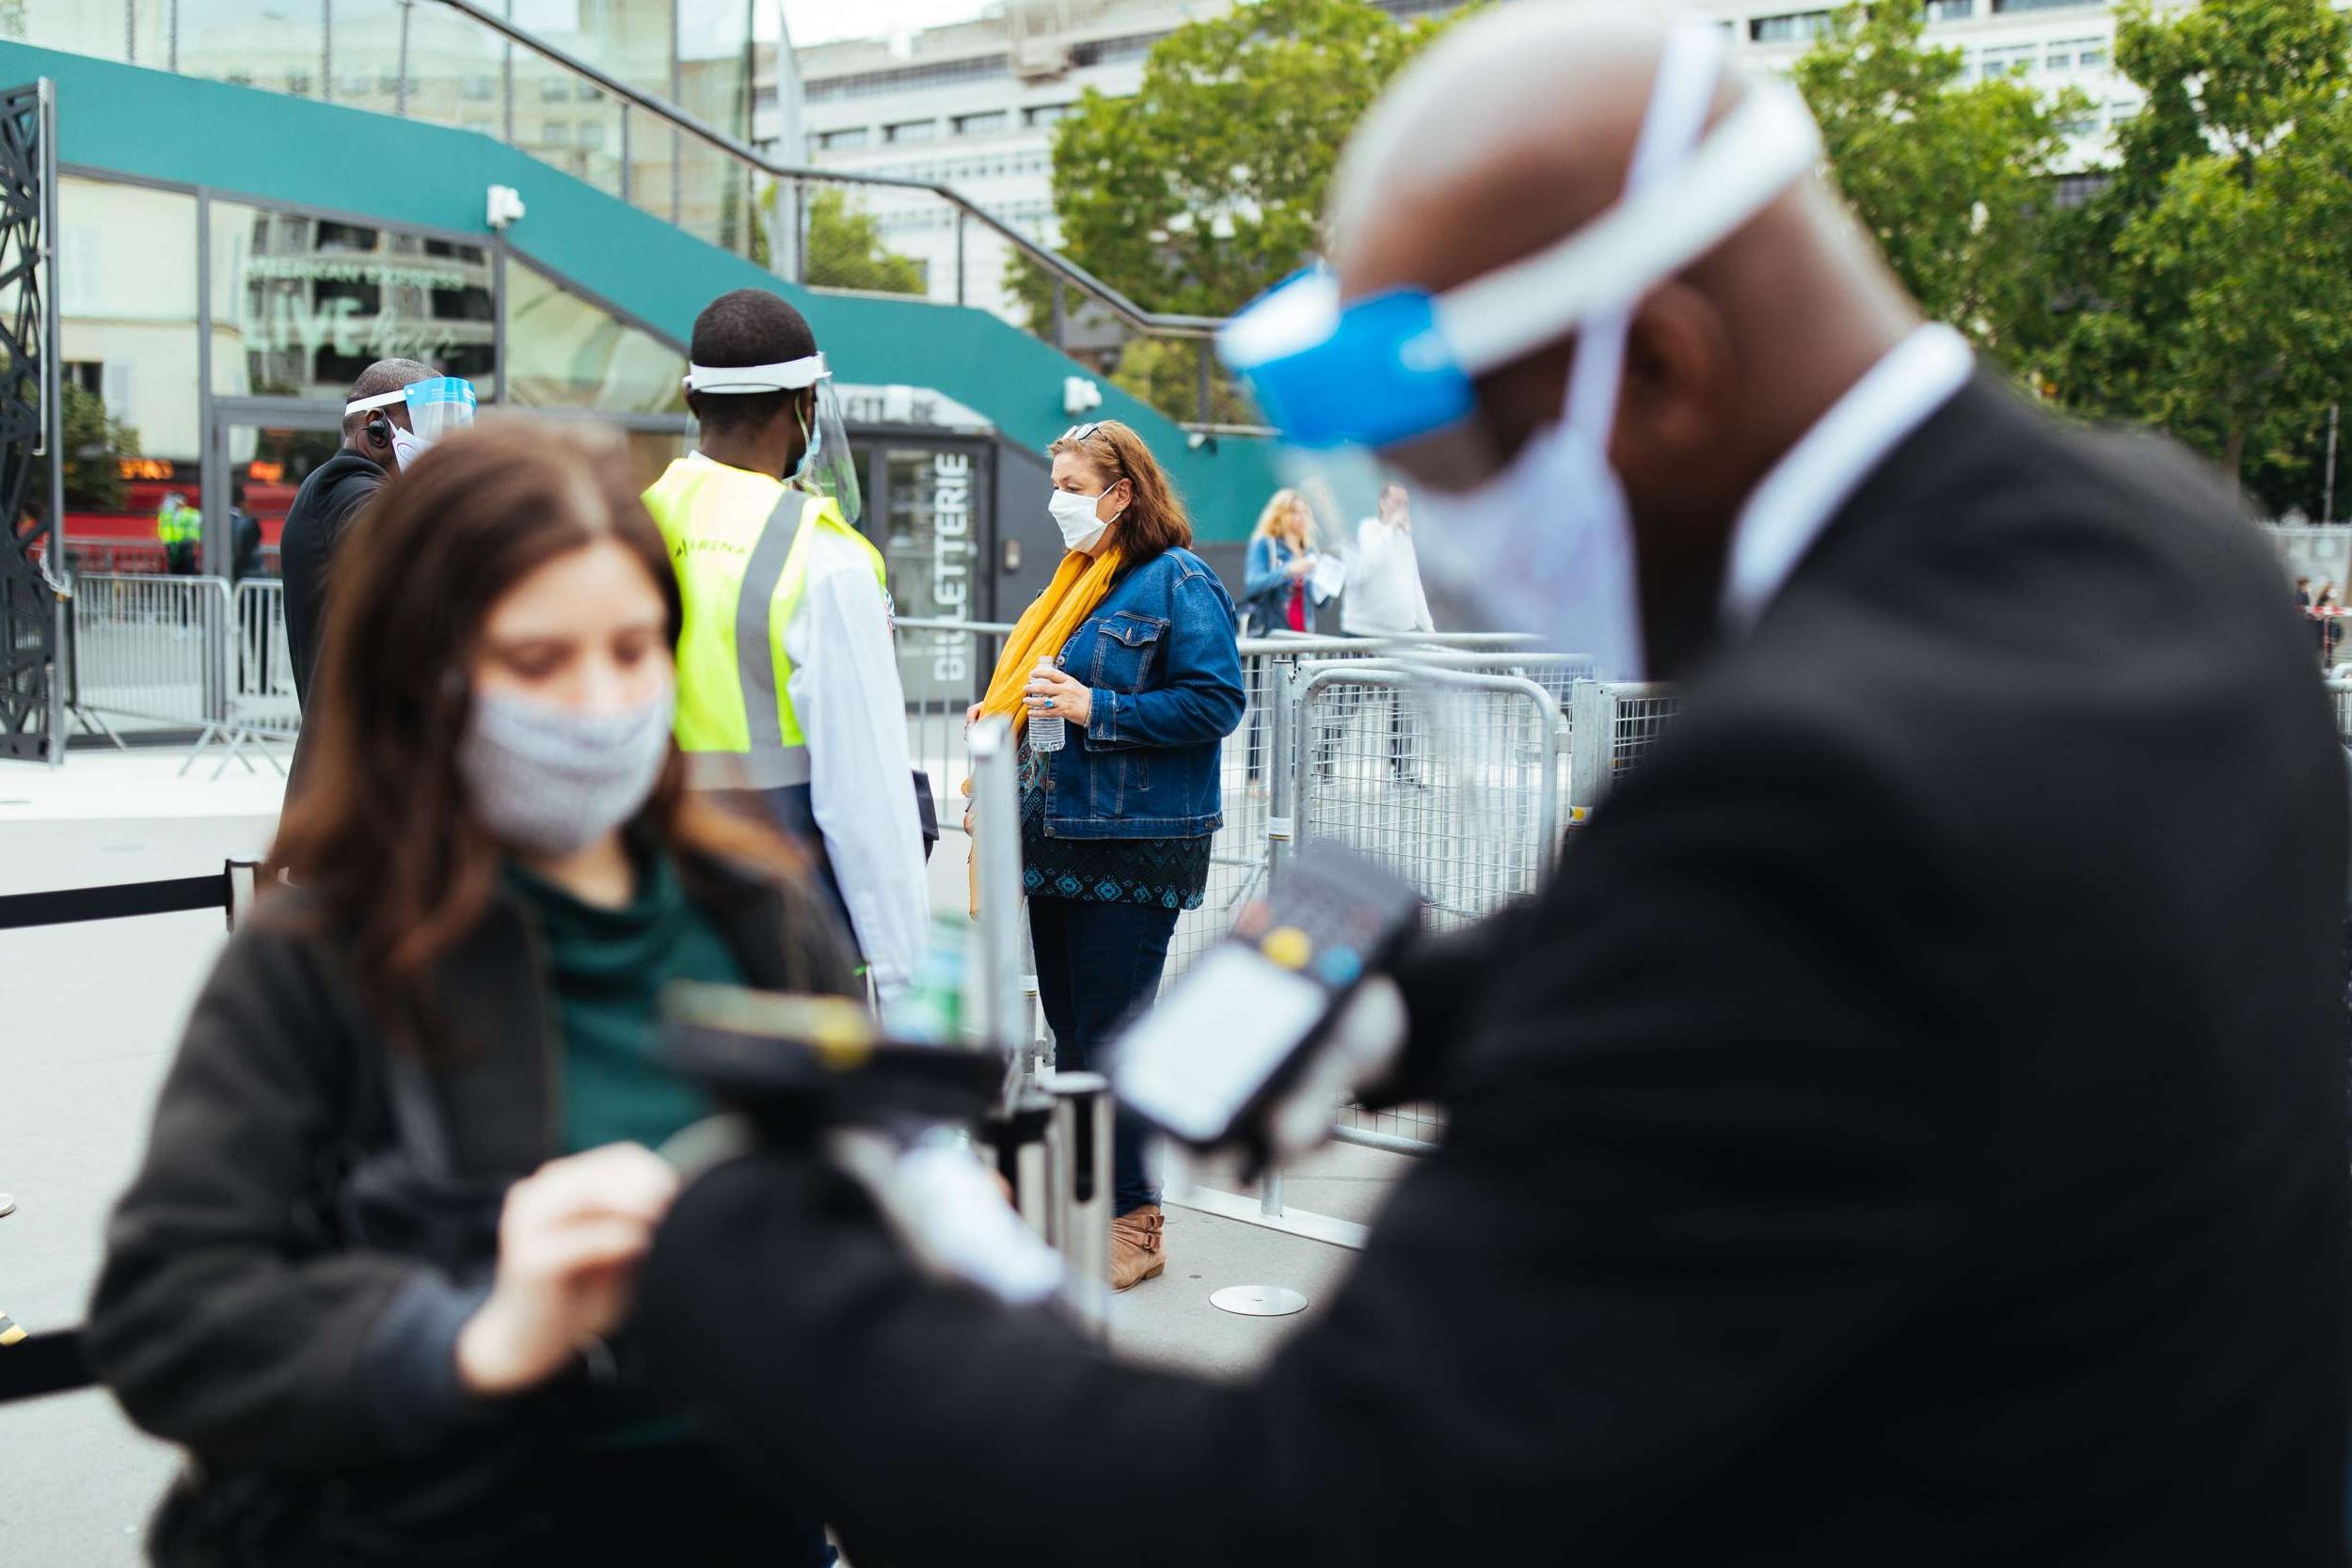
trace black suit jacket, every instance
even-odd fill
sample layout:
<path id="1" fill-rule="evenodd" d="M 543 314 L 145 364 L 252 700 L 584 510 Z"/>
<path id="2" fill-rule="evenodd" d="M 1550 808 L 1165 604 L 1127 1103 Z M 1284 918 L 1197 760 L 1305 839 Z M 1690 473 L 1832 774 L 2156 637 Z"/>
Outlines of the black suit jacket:
<path id="1" fill-rule="evenodd" d="M 1111 1364 L 1048 1320 L 920 1282 L 837 1179 L 776 1156 L 721 1169 L 686 1194 L 652 1259 L 645 1306 L 681 1385 L 714 1402 L 769 1464 L 811 1475 L 839 1522 L 889 1563 L 1402 1564 L 2177 1565 L 2343 1563 L 2347 1357 L 2344 1092 L 2338 947 L 2345 858 L 2344 779 L 2327 705 L 2268 548 L 2201 470 L 2154 441 L 2070 436 L 1982 382 L 1944 407 L 1861 484 L 1749 636 L 1692 684 L 1681 721 L 1582 832 L 1545 896 L 1404 964 L 1417 1066 L 1453 1108 L 1447 1145 L 1401 1185 L 1346 1285 L 1258 1380 L 1231 1388 Z"/>

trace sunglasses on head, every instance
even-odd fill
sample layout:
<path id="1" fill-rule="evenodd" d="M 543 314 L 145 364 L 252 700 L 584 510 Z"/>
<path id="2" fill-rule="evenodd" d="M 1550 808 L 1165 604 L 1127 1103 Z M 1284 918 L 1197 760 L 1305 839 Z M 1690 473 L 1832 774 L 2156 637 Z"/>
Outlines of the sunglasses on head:
<path id="1" fill-rule="evenodd" d="M 1104 421 L 1093 421 L 1070 427 L 1059 439 L 1063 441 L 1083 441 L 1089 438 L 1102 429 Z"/>

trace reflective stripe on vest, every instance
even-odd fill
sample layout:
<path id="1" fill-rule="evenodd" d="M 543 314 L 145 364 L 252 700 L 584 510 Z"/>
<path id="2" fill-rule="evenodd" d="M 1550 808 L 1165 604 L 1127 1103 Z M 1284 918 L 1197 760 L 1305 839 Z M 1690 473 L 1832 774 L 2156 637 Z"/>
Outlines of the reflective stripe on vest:
<path id="1" fill-rule="evenodd" d="M 644 496 L 661 530 L 679 580 L 686 613 L 677 653 L 679 676 L 677 740 L 689 756 L 689 779 L 698 787 L 774 788 L 809 782 L 810 763 L 789 692 L 792 663 L 783 637 L 804 594 L 809 543 L 822 531 L 855 543 L 872 563 L 879 584 L 886 579 L 882 553 L 848 524 L 832 501 L 783 486 L 774 479 L 707 461 L 679 460 Z"/>

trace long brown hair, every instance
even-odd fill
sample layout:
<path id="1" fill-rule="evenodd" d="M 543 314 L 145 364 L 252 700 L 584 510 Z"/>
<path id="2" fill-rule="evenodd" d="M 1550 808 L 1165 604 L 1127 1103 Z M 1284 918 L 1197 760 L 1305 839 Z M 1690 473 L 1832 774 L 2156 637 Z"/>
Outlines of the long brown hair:
<path id="1" fill-rule="evenodd" d="M 428 970 L 483 921 L 498 894 L 501 850 L 469 806 L 455 760 L 471 713 L 468 671 L 489 612 L 511 589 L 548 562 L 606 539 L 625 546 L 662 594 L 673 646 L 684 618 L 677 580 L 618 438 L 596 426 L 558 426 L 496 418 L 437 444 L 358 516 L 340 546 L 300 790 L 289 800 L 268 867 L 317 898 L 332 929 L 348 943 L 363 999 L 402 1042 L 421 1047 L 431 1026 L 423 995 Z M 663 845 L 751 863 L 785 878 L 797 861 L 786 843 L 758 826 L 692 800 L 684 788 L 682 762 L 675 748 L 655 790 L 630 828 Z"/>
<path id="2" fill-rule="evenodd" d="M 1180 497 L 1140 436 L 1121 421 L 1104 420 L 1080 436 L 1065 436 L 1049 446 L 1048 457 L 1075 451 L 1111 484 L 1122 478 L 1129 480 L 1134 498 L 1110 536 L 1127 566 L 1141 564 L 1172 547 L 1189 547 L 1194 535 Z"/>

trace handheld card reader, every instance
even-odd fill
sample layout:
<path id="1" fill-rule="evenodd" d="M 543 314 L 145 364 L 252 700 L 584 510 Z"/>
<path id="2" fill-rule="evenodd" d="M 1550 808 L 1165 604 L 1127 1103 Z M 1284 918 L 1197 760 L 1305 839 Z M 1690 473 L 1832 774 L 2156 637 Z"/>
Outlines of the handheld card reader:
<path id="1" fill-rule="evenodd" d="M 1315 841 L 1300 847 L 1265 898 L 1244 907 L 1232 931 L 1115 1042 L 1113 1080 L 1118 1099 L 1170 1135 L 1201 1149 L 1234 1145 L 1255 1151 L 1263 1147 L 1263 1117 L 1290 1086 L 1364 978 L 1384 965 L 1418 924 L 1422 901 L 1414 887 L 1382 865 L 1331 842 Z"/>
<path id="2" fill-rule="evenodd" d="M 991 1114 L 1001 1096 L 1006 1066 L 997 1053 L 892 1038 L 863 1006 L 843 998 L 763 992 L 730 986 L 677 983 L 663 990 L 660 1057 L 667 1066 L 707 1087 L 719 1101 L 747 1113 L 769 1131 L 915 1120 L 972 1123 Z"/>

